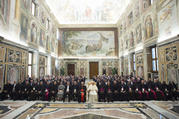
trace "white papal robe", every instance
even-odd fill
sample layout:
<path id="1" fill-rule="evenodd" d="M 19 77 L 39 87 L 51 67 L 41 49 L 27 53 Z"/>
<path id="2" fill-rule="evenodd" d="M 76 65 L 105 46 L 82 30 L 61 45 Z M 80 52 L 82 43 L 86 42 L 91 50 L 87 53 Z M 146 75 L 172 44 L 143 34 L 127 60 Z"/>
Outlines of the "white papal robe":
<path id="1" fill-rule="evenodd" d="M 88 89 L 89 95 L 89 102 L 94 103 L 92 102 L 97 102 L 98 100 L 98 94 L 97 96 L 98 89 L 96 85 L 91 85 L 93 84 L 89 85 Z"/>

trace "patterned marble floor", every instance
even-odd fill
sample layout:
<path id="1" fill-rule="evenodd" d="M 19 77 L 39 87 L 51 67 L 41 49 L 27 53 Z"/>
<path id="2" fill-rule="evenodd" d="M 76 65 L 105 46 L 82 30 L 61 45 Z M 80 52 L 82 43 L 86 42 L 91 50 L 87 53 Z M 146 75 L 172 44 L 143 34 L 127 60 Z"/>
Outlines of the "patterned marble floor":
<path id="1" fill-rule="evenodd" d="M 162 102 L 157 101 L 135 102 L 136 101 L 130 102 L 126 102 L 104 103 L 97 103 L 93 104 L 89 103 L 79 104 L 74 102 L 70 103 L 54 102 L 49 102 L 35 101 L 31 102 L 23 101 L 4 101 L 0 102 L 0 118 L 7 119 L 179 119 L 179 112 L 178 114 L 179 106 L 179 101 L 171 102 L 173 101 L 160 101 Z"/>

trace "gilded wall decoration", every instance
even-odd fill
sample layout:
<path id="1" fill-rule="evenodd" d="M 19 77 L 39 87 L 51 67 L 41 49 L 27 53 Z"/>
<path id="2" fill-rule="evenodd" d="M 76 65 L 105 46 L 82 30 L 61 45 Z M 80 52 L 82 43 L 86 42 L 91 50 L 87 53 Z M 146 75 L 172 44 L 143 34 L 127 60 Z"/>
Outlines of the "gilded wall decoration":
<path id="1" fill-rule="evenodd" d="M 5 62 L 6 50 L 7 49 L 3 46 L 0 46 L 0 63 Z"/>
<path id="2" fill-rule="evenodd" d="M 167 64 L 167 78 L 168 80 L 173 82 L 178 83 L 177 80 L 179 78 L 178 74 L 179 76 L 178 71 L 178 64 Z"/>
<path id="3" fill-rule="evenodd" d="M 10 82 L 12 85 L 14 82 L 18 82 L 20 78 L 20 67 L 18 65 L 10 64 L 8 65 L 7 66 L 7 82 Z"/>
<path id="4" fill-rule="evenodd" d="M 170 47 L 165 49 L 166 53 L 166 61 L 168 62 L 172 62 L 177 60 L 177 49 L 175 45 L 174 47 Z"/>
<path id="5" fill-rule="evenodd" d="M 20 25 L 21 30 L 20 33 L 20 40 L 27 41 L 28 29 L 28 18 L 23 14 L 21 14 Z"/>
<path id="6" fill-rule="evenodd" d="M 21 63 L 22 53 L 19 51 L 14 50 L 10 49 L 8 49 L 8 62 L 19 63 Z"/>
<path id="7" fill-rule="evenodd" d="M 39 77 L 41 77 L 45 76 L 46 72 L 46 66 L 47 68 L 46 61 L 46 57 L 41 55 L 39 57 Z"/>
<path id="8" fill-rule="evenodd" d="M 3 87 L 5 76 L 5 64 L 0 64 L 0 86 L 1 90 L 0 91 L 4 88 Z"/>
<path id="9" fill-rule="evenodd" d="M 174 42 L 176 43 L 173 43 L 159 47 L 158 51 L 159 53 L 159 71 L 160 77 L 159 77 L 161 81 L 165 81 L 167 82 L 172 81 L 176 83 L 179 83 L 179 76 L 178 72 L 179 68 L 178 66 L 179 64 L 179 60 L 178 58 L 179 54 L 178 49 L 179 51 L 179 44 L 178 42 Z"/>
<path id="10" fill-rule="evenodd" d="M 23 51 L 22 54 L 22 65 L 27 65 L 28 57 L 28 52 Z"/>
<path id="11" fill-rule="evenodd" d="M 20 71 L 20 78 L 21 80 L 25 80 L 26 79 L 27 69 L 26 71 L 26 66 L 21 66 Z"/>
<path id="12" fill-rule="evenodd" d="M 153 21 L 151 17 L 151 15 L 148 15 L 145 20 L 145 37 L 146 39 L 151 38 L 154 34 L 154 33 L 153 30 L 154 32 L 153 27 Z"/>
<path id="13" fill-rule="evenodd" d="M 37 44 L 37 27 L 35 23 L 34 22 L 31 26 L 31 42 Z"/>
<path id="14" fill-rule="evenodd" d="M 143 53 L 140 53 L 136 54 L 136 75 L 139 77 L 144 78 L 144 74 L 143 61 Z"/>
<path id="15" fill-rule="evenodd" d="M 111 56 L 115 56 L 115 40 L 114 31 L 64 31 L 63 34 L 62 44 L 63 56 L 74 56 L 72 57 L 81 56 L 91 56 L 100 57 Z"/>

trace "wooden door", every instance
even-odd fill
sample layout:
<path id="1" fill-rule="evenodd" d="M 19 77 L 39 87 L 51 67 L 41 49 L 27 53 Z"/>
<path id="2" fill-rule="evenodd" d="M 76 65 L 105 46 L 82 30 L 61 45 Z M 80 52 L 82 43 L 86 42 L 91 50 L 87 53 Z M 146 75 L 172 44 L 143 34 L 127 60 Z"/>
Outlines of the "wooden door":
<path id="1" fill-rule="evenodd" d="M 91 62 L 89 63 L 90 67 L 90 73 L 89 71 L 90 75 L 90 79 L 94 78 L 93 77 L 93 76 L 97 76 L 99 72 L 98 69 L 98 62 Z"/>
<path id="2" fill-rule="evenodd" d="M 67 67 L 68 75 L 75 75 L 75 64 L 68 64 Z"/>

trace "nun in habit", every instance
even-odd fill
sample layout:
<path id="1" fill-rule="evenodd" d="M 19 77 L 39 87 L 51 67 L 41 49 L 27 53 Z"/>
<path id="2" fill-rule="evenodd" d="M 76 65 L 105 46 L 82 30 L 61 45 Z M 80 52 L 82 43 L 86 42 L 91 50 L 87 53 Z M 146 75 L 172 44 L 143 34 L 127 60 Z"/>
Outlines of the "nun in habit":
<path id="1" fill-rule="evenodd" d="M 97 96 L 98 92 L 98 89 L 96 85 L 96 82 L 92 81 L 88 83 L 88 90 L 87 88 L 88 96 L 89 96 L 88 99 L 89 102 L 93 103 L 98 101 L 98 94 Z"/>

